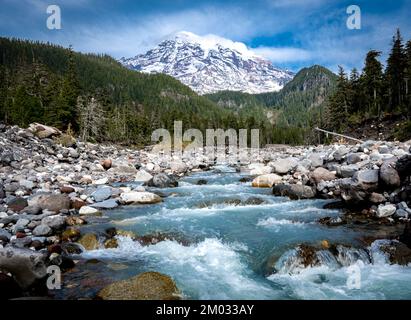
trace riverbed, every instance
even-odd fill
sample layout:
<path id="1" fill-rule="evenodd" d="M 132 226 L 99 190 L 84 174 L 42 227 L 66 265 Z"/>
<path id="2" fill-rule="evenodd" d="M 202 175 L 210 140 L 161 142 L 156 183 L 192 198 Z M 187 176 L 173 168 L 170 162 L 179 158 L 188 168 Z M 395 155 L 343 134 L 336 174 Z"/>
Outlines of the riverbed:
<path id="1" fill-rule="evenodd" d="M 364 232 L 346 226 L 330 227 L 318 223 L 319 219 L 325 217 L 337 217 L 342 214 L 339 210 L 322 209 L 330 200 L 309 200 L 291 201 L 287 198 L 273 196 L 270 189 L 252 188 L 250 182 L 239 182 L 244 175 L 229 167 L 221 166 L 210 171 L 192 174 L 181 179 L 177 188 L 161 189 L 151 188 L 151 192 L 160 192 L 165 196 L 163 203 L 152 205 L 128 206 L 105 212 L 102 222 L 84 226 L 82 231 L 103 231 L 110 227 L 132 232 L 140 236 L 158 234 L 169 235 L 168 240 L 149 245 L 143 245 L 127 237 L 118 237 L 119 247 L 115 249 L 103 249 L 88 251 L 75 258 L 79 261 L 76 268 L 64 274 L 63 288 L 55 294 L 56 298 L 72 299 L 93 298 L 102 287 L 116 280 L 126 279 L 145 271 L 156 271 L 169 275 L 176 283 L 184 299 L 403 299 L 411 299 L 411 267 L 390 265 L 384 255 L 371 245 L 369 249 L 371 260 L 362 259 L 361 253 L 353 251 L 358 257 L 342 265 L 330 260 L 318 267 L 296 268 L 287 262 L 297 246 L 304 243 L 320 246 L 324 241 L 356 248 L 364 246 Z M 354 288 L 348 284 L 353 264 L 359 273 L 359 281 Z M 205 184 L 197 184 L 202 179 Z"/>

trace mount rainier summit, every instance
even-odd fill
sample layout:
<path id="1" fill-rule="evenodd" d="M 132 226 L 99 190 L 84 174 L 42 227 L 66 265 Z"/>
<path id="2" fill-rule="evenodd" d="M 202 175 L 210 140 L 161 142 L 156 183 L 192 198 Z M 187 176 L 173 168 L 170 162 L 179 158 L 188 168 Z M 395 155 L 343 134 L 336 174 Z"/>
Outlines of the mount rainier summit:
<path id="1" fill-rule="evenodd" d="M 207 94 L 224 90 L 239 91 L 254 94 L 281 90 L 294 76 L 292 72 L 274 67 L 271 62 L 255 54 L 242 43 L 229 40 L 212 35 L 200 36 L 184 31 L 176 34 L 174 38 L 162 41 L 158 46 L 143 54 L 138 55 L 132 58 L 121 58 L 120 62 L 130 69 L 147 73 L 162 73 L 172 76 L 190 87 L 199 94 Z"/>

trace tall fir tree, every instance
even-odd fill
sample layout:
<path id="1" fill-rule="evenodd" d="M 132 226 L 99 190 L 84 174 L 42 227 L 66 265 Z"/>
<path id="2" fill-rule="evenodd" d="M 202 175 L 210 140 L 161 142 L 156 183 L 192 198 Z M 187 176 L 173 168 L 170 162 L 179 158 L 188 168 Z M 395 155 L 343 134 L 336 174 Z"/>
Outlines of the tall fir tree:
<path id="1" fill-rule="evenodd" d="M 62 82 L 59 95 L 55 103 L 55 125 L 63 129 L 67 129 L 69 124 L 74 131 L 78 131 L 79 129 L 77 110 L 77 101 L 80 91 L 77 75 L 74 57 L 74 51 L 70 45 L 69 52 L 67 70 Z"/>
<path id="2" fill-rule="evenodd" d="M 367 106 L 367 112 L 370 114 L 375 114 L 380 117 L 381 113 L 381 110 L 383 94 L 383 72 L 382 65 L 378 58 L 382 53 L 378 51 L 372 50 L 367 53 L 361 81 L 362 87 L 364 91 L 365 97 L 365 102 Z"/>
<path id="3" fill-rule="evenodd" d="M 387 82 L 388 88 L 388 111 L 393 111 L 402 105 L 404 98 L 405 89 L 404 72 L 406 65 L 406 58 L 403 45 L 401 34 L 398 28 L 396 34 L 393 38 L 393 45 L 389 57 L 387 61 L 387 67 L 385 73 L 385 77 Z"/>
<path id="4" fill-rule="evenodd" d="M 409 119 L 411 116 L 411 40 L 409 40 L 406 44 L 406 58 L 405 79 L 405 91 L 406 99 L 407 115 Z"/>
<path id="5" fill-rule="evenodd" d="M 345 72 L 342 66 L 339 66 L 339 70 L 336 89 L 334 94 L 331 96 L 327 110 L 326 116 L 327 118 L 328 128 L 333 130 L 340 131 L 345 127 L 349 113 L 349 107 L 348 103 L 349 93 L 349 83 Z"/>

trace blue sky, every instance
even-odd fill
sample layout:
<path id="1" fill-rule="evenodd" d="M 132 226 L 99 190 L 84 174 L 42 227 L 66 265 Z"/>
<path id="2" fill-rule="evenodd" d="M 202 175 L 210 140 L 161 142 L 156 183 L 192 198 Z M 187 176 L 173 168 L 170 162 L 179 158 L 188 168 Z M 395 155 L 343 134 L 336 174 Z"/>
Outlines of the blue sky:
<path id="1" fill-rule="evenodd" d="M 401 29 L 404 39 L 411 40 L 411 0 L 360 0 L 356 1 L 334 0 L 245 0 L 229 1 L 209 0 L 205 1 L 167 0 L 119 0 L 113 1 L 91 0 L 0 0 L 0 35 L 48 41 L 66 46 L 73 45 L 75 50 L 85 52 L 108 53 L 116 58 L 133 56 L 146 51 L 174 33 L 184 30 L 200 35 L 213 34 L 236 41 L 243 42 L 260 54 L 271 60 L 275 65 L 295 71 L 305 66 L 320 64 L 336 71 L 338 64 L 348 68 L 356 67 L 362 69 L 365 53 L 371 49 L 377 49 L 386 53 L 381 60 L 385 61 L 392 37 L 397 27 Z M 62 12 L 62 30 L 48 30 L 46 26 L 47 15 L 46 8 L 52 4 L 60 5 Z M 351 4 L 359 5 L 362 13 L 362 30 L 348 30 L 346 25 L 347 16 L 346 9 Z"/>

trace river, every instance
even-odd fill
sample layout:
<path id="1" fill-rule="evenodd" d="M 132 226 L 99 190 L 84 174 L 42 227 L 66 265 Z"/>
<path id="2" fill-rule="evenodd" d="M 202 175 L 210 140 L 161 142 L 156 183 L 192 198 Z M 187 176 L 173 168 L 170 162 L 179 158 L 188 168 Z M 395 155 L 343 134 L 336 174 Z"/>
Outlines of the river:
<path id="1" fill-rule="evenodd" d="M 181 179 L 177 188 L 150 190 L 159 191 L 167 196 L 162 204 L 142 206 L 129 206 L 105 212 L 109 221 L 83 227 L 85 231 L 97 231 L 112 227 L 133 232 L 139 235 L 158 233 L 173 235 L 180 240 L 166 240 L 153 245 L 144 246 L 126 237 L 119 237 L 119 247 L 115 249 L 103 249 L 85 252 L 79 258 L 80 262 L 74 270 L 65 274 L 63 288 L 55 297 L 69 299 L 93 297 L 99 288 L 115 280 L 125 279 L 146 271 L 157 271 L 171 276 L 186 299 L 411 299 L 411 268 L 389 264 L 381 252 L 371 246 L 371 261 L 364 260 L 355 250 L 346 254 L 356 256 L 344 265 L 325 257 L 322 266 L 305 268 L 290 265 L 290 258 L 295 252 L 294 248 L 303 242 L 319 246 L 324 241 L 356 247 L 363 246 L 364 233 L 345 226 L 329 227 L 319 224 L 318 220 L 323 217 L 336 217 L 342 213 L 337 210 L 323 209 L 326 200 L 311 200 L 291 201 L 286 198 L 272 196 L 271 189 L 252 188 L 250 184 L 238 181 L 243 175 L 228 167 L 218 167 L 211 171 L 192 174 Z M 359 275 L 358 287 L 349 286 L 347 281 L 354 265 Z M 207 185 L 197 185 L 198 180 L 207 180 Z"/>

